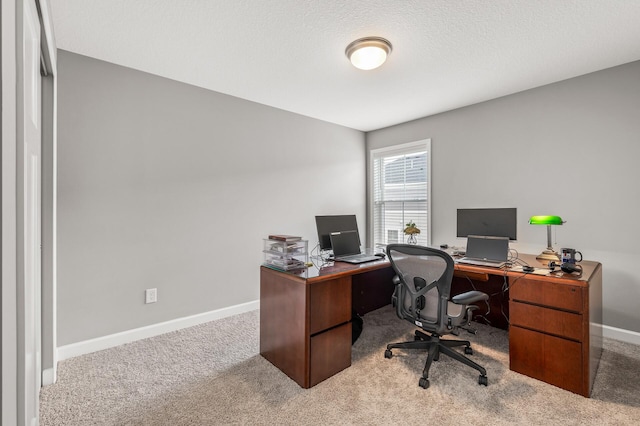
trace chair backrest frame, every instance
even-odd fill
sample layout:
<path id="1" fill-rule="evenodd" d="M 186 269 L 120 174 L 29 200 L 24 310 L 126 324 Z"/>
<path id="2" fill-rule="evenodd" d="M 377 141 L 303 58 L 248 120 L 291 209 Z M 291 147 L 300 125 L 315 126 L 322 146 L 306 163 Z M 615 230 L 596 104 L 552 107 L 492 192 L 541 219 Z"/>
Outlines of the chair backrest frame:
<path id="1" fill-rule="evenodd" d="M 447 313 L 454 270 L 454 261 L 449 254 L 441 250 L 424 246 L 404 244 L 391 244 L 386 247 L 387 255 L 398 278 L 395 295 L 396 299 L 396 310 L 398 316 L 419 326 L 424 329 L 441 335 L 449 332 L 450 328 Z M 408 273 L 406 265 L 408 259 L 421 264 L 422 272 L 420 278 L 427 277 L 425 287 L 417 288 L 411 278 L 412 274 Z M 426 298 L 428 293 L 435 289 L 437 293 L 437 303 L 432 297 L 432 303 L 424 308 L 431 308 L 426 312 L 421 312 L 420 297 Z M 410 302 L 407 307 L 404 301 L 408 298 Z M 436 312 L 431 312 L 435 308 Z"/>

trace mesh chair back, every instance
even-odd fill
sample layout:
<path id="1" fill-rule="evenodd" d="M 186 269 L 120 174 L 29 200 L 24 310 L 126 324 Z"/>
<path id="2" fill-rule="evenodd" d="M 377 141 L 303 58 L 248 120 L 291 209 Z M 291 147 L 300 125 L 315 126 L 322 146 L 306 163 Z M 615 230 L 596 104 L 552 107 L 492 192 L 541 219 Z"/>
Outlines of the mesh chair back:
<path id="1" fill-rule="evenodd" d="M 415 245 L 394 244 L 387 246 L 387 254 L 394 269 L 401 282 L 400 288 L 396 290 L 398 316 L 414 322 L 422 323 L 423 328 L 437 331 L 442 330 L 440 326 L 446 322 L 447 309 L 454 266 L 453 259 L 446 253 L 440 250 Z"/>

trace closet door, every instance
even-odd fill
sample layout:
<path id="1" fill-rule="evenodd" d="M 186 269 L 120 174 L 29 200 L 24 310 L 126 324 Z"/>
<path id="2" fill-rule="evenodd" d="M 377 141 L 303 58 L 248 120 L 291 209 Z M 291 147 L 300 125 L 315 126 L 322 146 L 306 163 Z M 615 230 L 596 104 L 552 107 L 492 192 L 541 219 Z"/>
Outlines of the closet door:
<path id="1" fill-rule="evenodd" d="M 22 144 L 18 144 L 18 249 L 17 253 L 18 267 L 18 342 L 19 346 L 18 367 L 18 416 L 19 424 L 32 425 L 38 424 L 39 408 L 39 393 L 41 385 L 41 224 L 40 220 L 41 202 L 41 87 L 40 60 L 40 23 L 34 0 L 24 0 L 23 5 L 22 36 L 22 69 L 20 73 L 22 77 Z"/>

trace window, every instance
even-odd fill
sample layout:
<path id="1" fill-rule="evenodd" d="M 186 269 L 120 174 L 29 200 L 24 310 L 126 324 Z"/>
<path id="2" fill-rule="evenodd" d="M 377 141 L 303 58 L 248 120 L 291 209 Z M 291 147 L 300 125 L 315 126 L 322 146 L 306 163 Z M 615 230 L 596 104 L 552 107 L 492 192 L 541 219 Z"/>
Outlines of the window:
<path id="1" fill-rule="evenodd" d="M 417 142 L 371 151 L 371 190 L 370 223 L 372 228 L 373 246 L 378 247 L 393 243 L 406 242 L 408 237 L 403 232 L 408 222 L 414 222 L 421 232 L 417 236 L 417 242 L 421 245 L 430 245 L 430 139 Z"/>

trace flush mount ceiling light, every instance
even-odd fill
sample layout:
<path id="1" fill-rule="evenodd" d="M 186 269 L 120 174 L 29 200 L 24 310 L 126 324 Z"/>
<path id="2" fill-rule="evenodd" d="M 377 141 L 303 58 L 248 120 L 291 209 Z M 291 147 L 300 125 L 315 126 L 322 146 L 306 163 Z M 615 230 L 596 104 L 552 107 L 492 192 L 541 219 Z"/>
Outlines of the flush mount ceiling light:
<path id="1" fill-rule="evenodd" d="M 347 46 L 345 52 L 346 55 L 355 67 L 364 70 L 369 70 L 374 69 L 382 65 L 386 60 L 392 49 L 391 43 L 386 39 L 379 37 L 366 37 L 354 41 Z"/>

